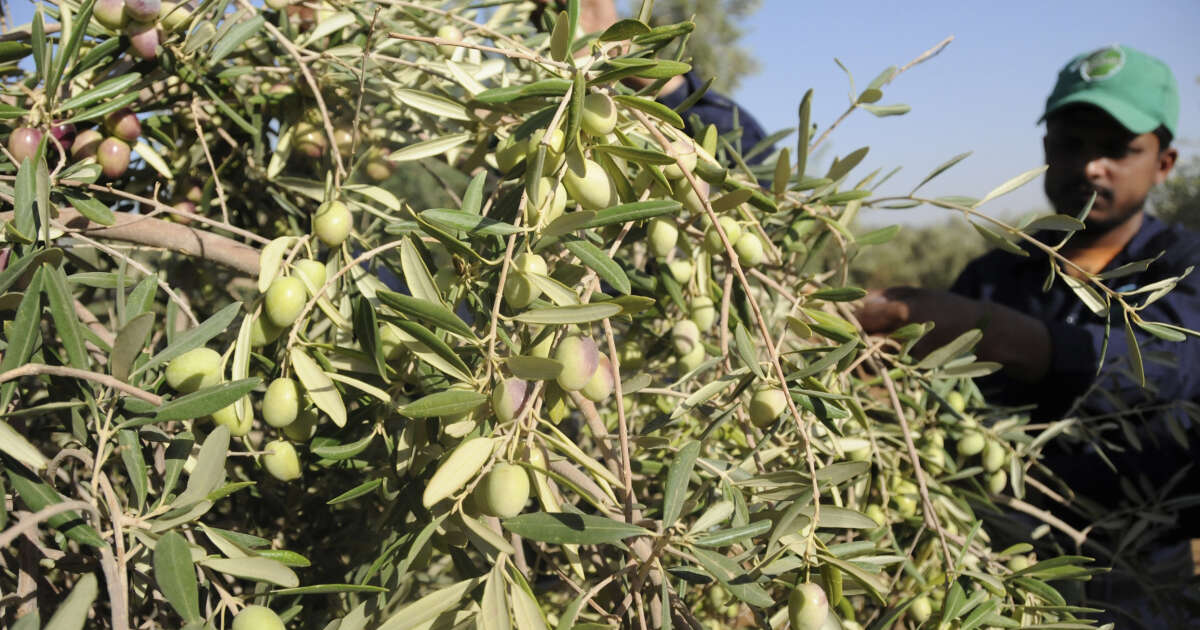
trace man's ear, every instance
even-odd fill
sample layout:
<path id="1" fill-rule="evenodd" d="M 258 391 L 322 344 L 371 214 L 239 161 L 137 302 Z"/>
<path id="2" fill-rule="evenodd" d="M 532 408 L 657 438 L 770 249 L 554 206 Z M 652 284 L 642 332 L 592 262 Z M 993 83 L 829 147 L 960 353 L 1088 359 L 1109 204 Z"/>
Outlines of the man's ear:
<path id="1" fill-rule="evenodd" d="M 1178 150 L 1174 147 L 1169 147 L 1159 153 L 1155 183 L 1160 184 L 1164 183 L 1170 174 L 1178 158 Z"/>

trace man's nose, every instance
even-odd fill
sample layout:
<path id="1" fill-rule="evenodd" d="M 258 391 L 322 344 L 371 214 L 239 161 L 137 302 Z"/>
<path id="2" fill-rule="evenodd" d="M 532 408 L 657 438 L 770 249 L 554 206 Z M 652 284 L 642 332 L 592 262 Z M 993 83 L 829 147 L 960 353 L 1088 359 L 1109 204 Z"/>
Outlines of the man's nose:
<path id="1" fill-rule="evenodd" d="M 1109 159 L 1101 155 L 1094 155 L 1085 158 L 1084 167 L 1084 174 L 1089 181 L 1103 178 L 1106 176 L 1109 164 Z"/>

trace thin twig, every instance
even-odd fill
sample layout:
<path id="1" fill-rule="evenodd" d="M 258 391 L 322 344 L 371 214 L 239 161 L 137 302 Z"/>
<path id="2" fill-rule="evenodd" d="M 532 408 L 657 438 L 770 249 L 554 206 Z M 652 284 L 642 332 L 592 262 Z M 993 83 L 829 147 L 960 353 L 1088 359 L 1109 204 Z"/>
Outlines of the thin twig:
<path id="1" fill-rule="evenodd" d="M 28 376 L 47 375 L 88 380 L 123 392 L 157 406 L 162 406 L 163 398 L 119 380 L 112 376 L 75 368 L 31 363 L 0 373 L 0 383 L 22 378 Z"/>

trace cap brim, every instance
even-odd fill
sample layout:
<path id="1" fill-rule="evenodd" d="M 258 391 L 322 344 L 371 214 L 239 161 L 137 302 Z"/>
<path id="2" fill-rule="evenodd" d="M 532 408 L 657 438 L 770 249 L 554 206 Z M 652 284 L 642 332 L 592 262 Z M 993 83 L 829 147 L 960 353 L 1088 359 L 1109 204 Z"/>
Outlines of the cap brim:
<path id="1" fill-rule="evenodd" d="M 1138 110 L 1123 100 L 1101 92 L 1077 92 L 1061 99 L 1050 109 L 1045 112 L 1039 121 L 1044 121 L 1047 117 L 1069 105 L 1076 104 L 1087 104 L 1096 106 L 1110 115 L 1120 124 L 1133 133 L 1140 134 L 1154 131 L 1160 124 L 1157 119 Z"/>

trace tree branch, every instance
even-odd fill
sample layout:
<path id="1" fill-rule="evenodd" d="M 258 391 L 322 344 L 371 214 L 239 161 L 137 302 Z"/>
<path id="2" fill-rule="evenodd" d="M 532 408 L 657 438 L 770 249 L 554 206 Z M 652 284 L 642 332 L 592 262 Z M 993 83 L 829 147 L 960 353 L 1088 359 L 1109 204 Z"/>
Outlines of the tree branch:
<path id="1" fill-rule="evenodd" d="M 160 407 L 163 403 L 162 397 L 133 386 L 108 375 L 69 367 L 38 364 L 27 364 L 0 374 L 0 384 L 5 382 L 28 376 L 41 375 L 43 374 L 88 380 L 113 388 Z"/>

